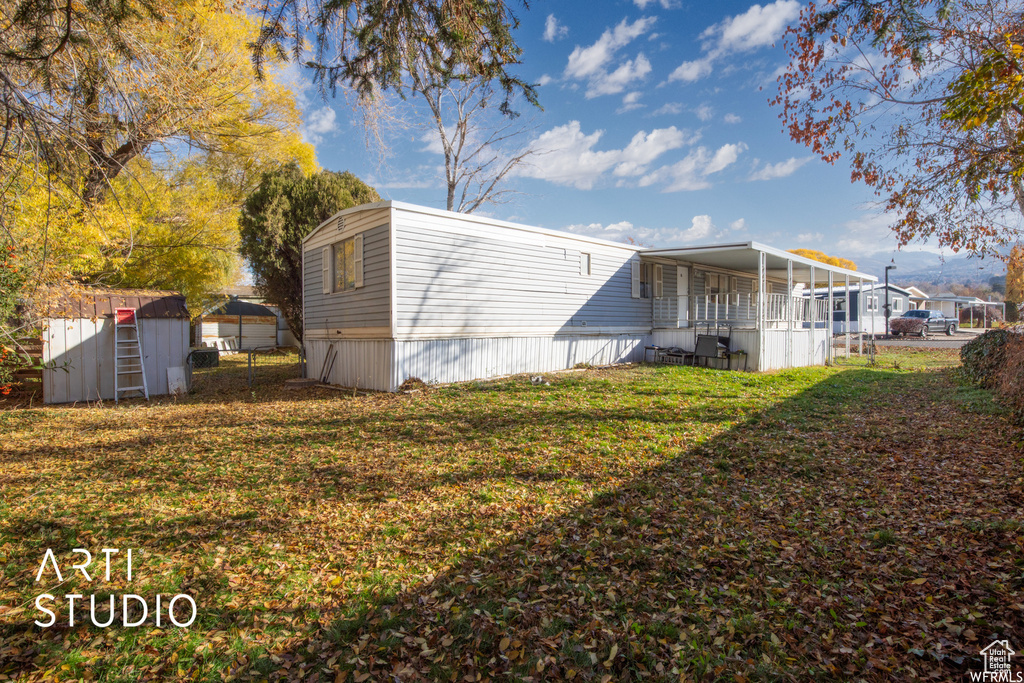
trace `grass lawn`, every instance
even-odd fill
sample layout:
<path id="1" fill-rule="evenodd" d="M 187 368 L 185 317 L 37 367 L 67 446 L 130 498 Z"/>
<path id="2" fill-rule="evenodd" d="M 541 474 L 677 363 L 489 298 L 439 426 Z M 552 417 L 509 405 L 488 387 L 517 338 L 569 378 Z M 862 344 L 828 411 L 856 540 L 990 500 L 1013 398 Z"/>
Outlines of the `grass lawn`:
<path id="1" fill-rule="evenodd" d="M 279 380 L 295 374 L 291 358 L 264 358 L 252 390 L 245 385 L 243 356 L 197 378 L 197 393 L 182 401 L 0 410 L 0 680 L 578 680 L 720 680 L 956 678 L 981 668 L 979 650 L 998 637 L 1024 648 L 1024 487 L 1021 437 L 985 392 L 960 387 L 951 378 L 956 352 L 908 350 L 863 362 L 758 375 L 676 367 L 640 366 L 549 375 L 551 386 L 533 386 L 527 377 L 426 389 L 412 394 L 367 396 L 329 390 L 283 391 Z M 187 593 L 199 607 L 191 627 L 119 626 L 125 592 L 148 599 Z M 89 623 L 88 595 L 101 604 L 113 593 L 118 603 L 115 625 L 101 629 Z M 55 626 L 37 628 L 36 595 L 54 594 Z M 92 551 L 91 582 L 69 568 L 82 557 L 74 548 Z M 68 627 L 66 593 L 82 594 L 74 627 Z M 61 565 L 63 585 L 49 564 L 35 581 L 48 547 Z M 104 575 L 102 548 L 117 548 L 109 582 Z M 125 577 L 127 548 L 133 549 L 133 580 Z"/>

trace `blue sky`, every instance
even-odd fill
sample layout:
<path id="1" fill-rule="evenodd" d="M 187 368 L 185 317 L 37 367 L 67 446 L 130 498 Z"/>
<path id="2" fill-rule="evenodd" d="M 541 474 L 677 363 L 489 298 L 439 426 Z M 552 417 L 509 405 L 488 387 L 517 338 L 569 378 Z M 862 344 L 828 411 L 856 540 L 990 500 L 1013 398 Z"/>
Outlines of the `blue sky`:
<path id="1" fill-rule="evenodd" d="M 630 237 L 653 246 L 756 240 L 781 248 L 811 248 L 858 260 L 887 262 L 896 252 L 887 217 L 872 206 L 872 196 L 864 186 L 851 184 L 846 164 L 826 165 L 782 132 L 777 110 L 767 103 L 776 91 L 775 78 L 786 62 L 781 40 L 786 27 L 797 19 L 802 3 L 792 0 L 761 4 L 734 1 L 636 0 L 533 2 L 529 11 L 517 10 L 522 25 L 516 36 L 524 50 L 519 75 L 540 85 L 541 112 L 522 107 L 521 123 L 531 129 L 515 143 L 541 151 L 506 184 L 521 193 L 505 204 L 489 206 L 477 212 L 505 220 L 619 240 Z M 375 186 L 384 198 L 444 208 L 443 159 L 415 103 L 394 102 L 393 115 L 404 122 L 386 131 L 390 153 L 383 164 L 367 149 L 358 118 L 343 99 L 325 101 L 308 91 L 303 98 L 306 138 L 315 143 L 320 164 L 331 170 L 349 170 Z M 906 251 L 937 250 L 933 247 L 913 245 Z"/>

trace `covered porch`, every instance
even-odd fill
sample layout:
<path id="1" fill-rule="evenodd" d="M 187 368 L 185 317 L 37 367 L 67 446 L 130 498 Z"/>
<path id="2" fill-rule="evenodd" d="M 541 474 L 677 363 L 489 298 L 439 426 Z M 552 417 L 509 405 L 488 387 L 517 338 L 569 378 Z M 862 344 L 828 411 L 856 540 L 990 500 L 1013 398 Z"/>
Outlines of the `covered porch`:
<path id="1" fill-rule="evenodd" d="M 640 253 L 642 261 L 651 265 L 653 276 L 652 316 L 653 344 L 693 351 L 700 333 L 728 336 L 730 351 L 744 351 L 748 356 L 747 369 L 766 370 L 822 364 L 833 360 L 831 320 L 837 297 L 832 297 L 833 289 L 878 280 L 873 276 L 815 261 L 754 242 L 732 244 L 646 250 Z M 804 296 L 803 290 L 826 287 L 829 295 L 820 299 Z M 849 356 L 853 348 L 863 349 L 863 339 L 860 335 L 854 342 L 848 335 L 844 355 Z"/>

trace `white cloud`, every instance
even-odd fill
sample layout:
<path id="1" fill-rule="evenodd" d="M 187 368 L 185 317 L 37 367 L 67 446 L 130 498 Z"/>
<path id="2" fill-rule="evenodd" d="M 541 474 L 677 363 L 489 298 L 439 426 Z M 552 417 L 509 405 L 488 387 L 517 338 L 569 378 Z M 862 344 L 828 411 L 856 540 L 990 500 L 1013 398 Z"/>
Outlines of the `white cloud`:
<path id="1" fill-rule="evenodd" d="M 548 42 L 552 42 L 565 36 L 568 32 L 568 27 L 560 24 L 553 14 L 549 14 L 546 19 L 545 24 L 545 28 L 542 39 Z"/>
<path id="2" fill-rule="evenodd" d="M 711 238 L 716 233 L 716 228 L 709 215 L 701 215 L 692 217 L 691 227 L 683 232 L 681 237 L 683 242 L 692 242 Z"/>
<path id="3" fill-rule="evenodd" d="M 647 6 L 654 4 L 659 4 L 664 9 L 670 9 L 678 7 L 678 0 L 633 0 L 635 5 L 642 10 L 646 9 Z"/>
<path id="4" fill-rule="evenodd" d="M 444 154 L 444 147 L 440 136 L 436 130 L 426 130 L 420 137 L 421 142 L 426 143 L 419 151 L 437 154 Z"/>
<path id="5" fill-rule="evenodd" d="M 402 167 L 401 176 L 396 177 L 389 175 L 379 176 L 372 174 L 365 179 L 368 185 L 381 191 L 382 196 L 384 196 L 383 190 L 421 189 L 440 189 L 443 175 L 438 173 L 437 166 L 424 164 L 409 168 Z"/>
<path id="6" fill-rule="evenodd" d="M 695 113 L 701 121 L 708 121 L 715 115 L 711 106 L 707 104 L 702 104 L 696 108 Z"/>
<path id="7" fill-rule="evenodd" d="M 735 114 L 731 113 L 727 113 L 723 118 L 724 122 L 730 124 L 737 124 L 741 122 L 742 118 Z"/>
<path id="8" fill-rule="evenodd" d="M 650 30 L 657 19 L 653 17 L 643 17 L 630 24 L 626 18 L 614 28 L 606 30 L 594 44 L 587 47 L 577 46 L 570 55 L 564 73 L 566 78 L 588 81 L 586 97 L 591 98 L 621 92 L 647 76 L 651 70 L 650 62 L 641 52 L 635 59 L 626 61 L 610 71 L 608 67 L 620 49 Z"/>
<path id="9" fill-rule="evenodd" d="M 693 218 L 690 228 L 683 230 L 677 226 L 653 228 L 635 225 L 627 220 L 605 225 L 598 223 L 568 225 L 561 229 L 569 232 L 624 243 L 630 243 L 660 247 L 678 245 L 682 243 L 708 239 L 699 235 L 707 231 L 709 235 L 715 235 L 716 231 L 708 216 L 699 216 Z"/>
<path id="10" fill-rule="evenodd" d="M 553 81 L 552 77 L 544 73 L 538 80 L 538 86 L 543 87 L 547 85 Z"/>
<path id="11" fill-rule="evenodd" d="M 749 179 L 753 181 L 762 180 L 771 180 L 790 176 L 801 167 L 813 159 L 813 157 L 809 157 L 798 158 L 794 157 L 782 162 L 774 164 L 766 164 L 752 173 Z"/>
<path id="12" fill-rule="evenodd" d="M 712 60 L 708 59 L 700 59 L 681 63 L 668 77 L 669 82 L 680 80 L 686 82 L 694 82 L 710 74 L 713 71 Z"/>
<path id="13" fill-rule="evenodd" d="M 632 237 L 638 239 L 635 227 L 630 221 L 621 221 L 606 226 L 599 223 L 581 224 L 572 224 L 561 229 L 572 233 L 620 242 L 626 242 L 627 237 Z"/>
<path id="14" fill-rule="evenodd" d="M 598 73 L 613 57 L 618 50 L 649 30 L 656 21 L 656 17 L 644 17 L 630 24 L 627 19 L 623 19 L 615 28 L 606 30 L 598 40 L 591 46 L 584 48 L 577 46 L 569 56 L 568 64 L 565 71 L 565 75 L 572 78 L 586 78 Z"/>
<path id="15" fill-rule="evenodd" d="M 653 112 L 654 115 L 664 115 L 666 114 L 677 115 L 683 112 L 683 104 L 675 102 L 671 102 L 665 104 L 661 107 Z"/>
<path id="16" fill-rule="evenodd" d="M 776 2 L 763 6 L 755 4 L 743 14 L 729 18 L 705 30 L 701 35 L 710 44 L 705 47 L 714 57 L 729 53 L 744 52 L 771 45 L 782 35 L 789 24 L 799 16 L 800 4 L 797 0 L 776 0 Z"/>
<path id="17" fill-rule="evenodd" d="M 336 112 L 329 106 L 325 106 L 321 108 L 311 111 L 306 114 L 306 120 L 300 128 L 300 134 L 303 140 L 315 145 L 321 143 L 326 135 L 334 132 L 338 130 L 336 119 Z"/>
<path id="18" fill-rule="evenodd" d="M 705 146 L 697 148 L 680 161 L 668 166 L 664 166 L 644 175 L 638 183 L 643 187 L 665 182 L 664 192 L 689 191 L 705 189 L 711 186 L 708 176 L 723 170 L 736 161 L 740 153 L 746 149 L 746 145 L 742 143 L 724 145 L 711 155 Z"/>
<path id="19" fill-rule="evenodd" d="M 796 238 L 799 243 L 820 242 L 823 238 L 823 234 L 819 232 L 813 233 L 802 233 L 798 234 Z"/>
<path id="20" fill-rule="evenodd" d="M 891 226 L 897 222 L 898 216 L 880 211 L 866 210 L 861 216 L 845 222 L 840 226 L 828 227 L 828 235 L 842 235 L 842 239 L 837 240 L 834 247 L 825 248 L 827 252 L 854 259 L 884 253 L 888 256 L 895 248 L 896 243 Z M 933 243 L 925 243 L 919 249 L 941 254 L 943 249 Z"/>
<path id="21" fill-rule="evenodd" d="M 638 102 L 642 95 L 642 92 L 638 91 L 634 91 L 626 94 L 623 98 L 623 105 L 615 111 L 620 114 L 640 108 L 645 106 Z"/>
<path id="22" fill-rule="evenodd" d="M 800 4 L 797 0 L 777 0 L 763 6 L 755 4 L 742 14 L 727 18 L 721 22 L 707 28 L 701 35 L 703 56 L 699 59 L 684 62 L 671 73 L 667 81 L 693 82 L 712 74 L 714 62 L 728 55 L 751 51 L 771 45 L 782 36 L 787 26 L 799 16 Z"/>
<path id="23" fill-rule="evenodd" d="M 585 95 L 589 99 L 603 95 L 614 94 L 621 92 L 638 81 L 643 79 L 651 70 L 651 64 L 641 52 L 634 60 L 628 60 L 611 73 L 601 72 L 592 78 Z"/>
<path id="24" fill-rule="evenodd" d="M 694 142 L 695 138 L 688 132 L 674 127 L 653 130 L 649 133 L 638 132 L 625 148 L 600 151 L 595 149 L 604 131 L 599 130 L 588 135 L 583 133 L 578 121 L 572 121 L 565 125 L 557 127 L 543 133 L 529 144 L 536 154 L 535 163 L 518 166 L 516 174 L 589 190 L 606 172 L 611 171 L 618 177 L 632 177 L 646 173 L 646 167 L 665 152 Z"/>
<path id="25" fill-rule="evenodd" d="M 708 175 L 719 172 L 735 162 L 738 158 L 739 154 L 746 149 L 746 145 L 742 143 L 736 144 L 727 144 L 720 147 L 704 170 L 704 174 Z"/>
<path id="26" fill-rule="evenodd" d="M 663 129 L 656 129 L 647 134 L 642 131 L 638 132 L 627 146 L 621 152 L 621 160 L 615 167 L 613 173 L 617 176 L 634 176 L 643 174 L 649 164 L 666 151 L 678 148 L 687 143 L 688 139 L 687 133 L 674 127 Z"/>
<path id="27" fill-rule="evenodd" d="M 746 222 L 744 218 L 740 218 L 732 222 L 729 227 L 734 231 L 742 231 L 746 229 Z"/>

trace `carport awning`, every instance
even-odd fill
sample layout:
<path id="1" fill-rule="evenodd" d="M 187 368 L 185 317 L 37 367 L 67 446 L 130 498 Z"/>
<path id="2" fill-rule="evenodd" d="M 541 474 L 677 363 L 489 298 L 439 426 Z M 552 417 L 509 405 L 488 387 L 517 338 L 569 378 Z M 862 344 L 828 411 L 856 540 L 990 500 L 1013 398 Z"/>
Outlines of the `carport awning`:
<path id="1" fill-rule="evenodd" d="M 742 243 L 657 249 L 645 249 L 640 252 L 642 256 L 654 256 L 682 260 L 709 266 L 754 273 L 758 272 L 759 255 L 763 252 L 766 256 L 766 274 L 771 277 L 786 279 L 788 275 L 788 263 L 792 262 L 795 270 L 809 273 L 812 266 L 815 271 L 815 279 L 820 282 L 819 277 L 824 274 L 826 282 L 829 271 L 837 276 L 877 283 L 878 278 L 859 271 L 846 269 L 803 257 L 759 243 L 751 241 Z"/>

